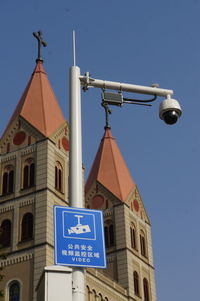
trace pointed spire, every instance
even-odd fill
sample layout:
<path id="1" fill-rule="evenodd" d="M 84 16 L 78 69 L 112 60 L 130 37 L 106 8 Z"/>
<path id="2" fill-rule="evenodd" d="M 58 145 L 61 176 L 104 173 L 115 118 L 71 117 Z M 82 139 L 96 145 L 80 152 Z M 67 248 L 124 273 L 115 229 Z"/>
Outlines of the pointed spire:
<path id="1" fill-rule="evenodd" d="M 126 201 L 127 198 L 132 189 L 136 186 L 131 176 L 126 164 L 118 147 L 114 138 L 113 137 L 110 129 L 105 127 L 105 132 L 100 144 L 99 148 L 89 175 L 86 185 L 86 193 L 93 183 L 97 181 L 103 185 L 107 189 L 112 193 L 119 199 L 122 201 Z"/>
<path id="2" fill-rule="evenodd" d="M 45 136 L 48 137 L 55 132 L 58 127 L 62 125 L 65 121 L 62 113 L 48 79 L 41 60 L 37 60 L 35 69 L 19 102 L 12 116 L 4 133 L 5 133 L 8 128 L 13 121 L 17 116 L 21 116 Z"/>

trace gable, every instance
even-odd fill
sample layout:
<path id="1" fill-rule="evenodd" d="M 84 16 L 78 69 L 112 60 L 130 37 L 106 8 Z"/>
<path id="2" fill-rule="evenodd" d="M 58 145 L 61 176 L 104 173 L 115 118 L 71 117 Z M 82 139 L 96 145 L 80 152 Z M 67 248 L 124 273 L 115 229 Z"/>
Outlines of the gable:
<path id="1" fill-rule="evenodd" d="M 25 120 L 22 117 L 18 116 L 12 122 L 6 130 L 3 135 L 0 142 L 0 153 L 3 154 L 15 151 L 36 143 L 37 142 L 44 139 L 45 137 Z"/>
<path id="2" fill-rule="evenodd" d="M 67 121 L 65 121 L 53 134 L 49 137 L 60 150 L 66 153 L 67 152 L 69 152 L 69 126 Z"/>
<path id="3" fill-rule="evenodd" d="M 142 200 L 138 189 L 136 185 L 135 187 L 130 194 L 128 198 L 127 202 L 126 202 L 130 209 L 134 214 L 135 215 L 146 222 L 150 224 L 150 221 L 145 208 Z"/>
<path id="4" fill-rule="evenodd" d="M 121 200 L 119 200 L 116 196 L 100 183 L 97 181 L 95 181 L 87 192 L 86 194 L 85 201 L 85 207 L 87 208 L 101 210 L 112 209 L 114 206 L 122 204 Z"/>

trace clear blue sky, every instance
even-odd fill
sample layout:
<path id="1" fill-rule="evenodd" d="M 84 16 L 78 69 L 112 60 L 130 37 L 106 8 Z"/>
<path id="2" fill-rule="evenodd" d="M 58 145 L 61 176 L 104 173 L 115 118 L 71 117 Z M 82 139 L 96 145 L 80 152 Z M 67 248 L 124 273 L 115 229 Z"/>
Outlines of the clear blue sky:
<path id="1" fill-rule="evenodd" d="M 2 133 L 22 93 L 34 68 L 37 49 L 37 44 L 32 35 L 33 31 L 42 30 L 44 38 L 48 44 L 47 48 L 43 49 L 44 65 L 53 88 L 66 117 L 68 119 L 68 70 L 72 62 L 71 38 L 73 29 L 76 29 L 77 43 L 77 62 L 83 75 L 87 70 L 96 78 L 145 85 L 159 83 L 162 88 L 173 89 L 175 93 L 174 97 L 180 101 L 183 111 L 183 116 L 175 126 L 167 126 L 158 117 L 159 100 L 152 107 L 128 106 L 113 109 L 111 118 L 112 132 L 116 139 L 133 177 L 137 184 L 152 223 L 154 258 L 156 273 L 157 296 L 159 301 L 178 301 L 199 300 L 200 236 L 199 218 L 200 208 L 199 186 L 200 178 L 199 166 L 200 142 L 199 132 L 200 124 L 200 17 L 200 0 L 123 0 L 104 0 L 98 1 L 82 0 L 43 0 L 25 1 L 1 0 L 0 7 L 1 48 L 0 53 L 0 92 L 1 97 L 0 108 L 1 116 L 0 129 Z M 83 94 L 82 100 L 83 134 L 83 158 L 87 176 L 103 133 L 104 121 L 104 112 L 101 106 L 100 90 L 94 89 Z"/>

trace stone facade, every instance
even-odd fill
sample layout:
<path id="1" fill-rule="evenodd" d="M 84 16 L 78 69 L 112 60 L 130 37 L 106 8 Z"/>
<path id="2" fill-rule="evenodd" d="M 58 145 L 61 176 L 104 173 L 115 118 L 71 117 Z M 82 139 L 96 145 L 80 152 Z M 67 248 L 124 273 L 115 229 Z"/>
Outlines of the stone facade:
<path id="1" fill-rule="evenodd" d="M 94 183 L 86 195 L 86 207 L 92 208 L 97 195 L 102 197 L 103 199 L 101 206 L 95 206 L 96 209 L 104 210 L 104 222 L 105 226 L 112 224 L 114 229 L 114 240 L 112 244 L 107 246 L 107 268 L 104 270 L 99 270 L 98 273 L 110 278 L 115 283 L 124 289 L 124 296 L 119 298 L 121 301 L 126 296 L 127 300 L 156 301 L 155 283 L 152 250 L 151 232 L 149 220 L 138 192 L 137 187 L 131 192 L 128 203 L 122 202 L 115 197 L 100 184 L 98 183 Z M 149 299 L 145 299 L 143 285 L 143 281 L 145 278 L 148 282 Z M 130 229 L 134 224 L 135 236 L 135 246 L 132 245 L 131 238 L 131 233 Z M 135 291 L 134 282 L 134 272 L 136 271 L 138 275 L 138 292 Z M 145 242 L 145 254 L 142 254 L 141 245 L 141 232 L 144 236 Z M 134 208 L 134 205 L 131 210 L 131 202 L 137 199 L 138 207 Z M 90 296 L 92 296 L 92 291 L 97 289 L 89 285 L 90 291 Z M 108 298 L 108 300 L 115 300 L 115 295 Z M 88 277 L 89 282 L 92 276 Z"/>
<path id="2" fill-rule="evenodd" d="M 4 146 L 0 158 L 1 171 L 0 184 L 1 189 L 0 204 L 0 224 L 7 219 L 11 222 L 11 241 L 8 247 L 1 248 L 1 252 L 6 254 L 6 259 L 1 261 L 1 267 L 3 267 L 3 273 L 5 276 L 0 284 L 2 289 L 4 290 L 5 300 L 8 300 L 8 293 L 9 285 L 15 278 L 21 285 L 21 300 L 36 300 L 36 295 L 35 290 L 45 265 L 52 265 L 54 262 L 54 246 L 53 205 L 68 205 L 68 186 L 64 184 L 68 182 L 68 152 L 59 144 L 59 140 L 64 137 L 68 139 L 68 127 L 67 123 L 60 128 L 51 139 L 41 138 L 41 134 L 35 135 L 36 139 L 32 139 L 32 144 L 28 146 L 28 141 L 21 144 L 17 147 L 12 143 L 12 139 L 9 140 L 10 148 L 10 152 L 4 152 Z M 26 188 L 23 187 L 24 174 L 24 165 L 27 160 L 32 160 L 35 165 L 34 185 Z M 31 213 L 34 218 L 33 227 L 33 236 L 25 240 L 22 239 L 22 219 L 26 213 Z M 3 178 L 6 166 L 12 166 L 14 173 L 13 189 L 11 193 L 3 193 Z M 61 190 L 55 189 L 55 166 L 59 163 L 62 169 L 61 184 Z M 21 125 L 20 132 L 24 132 L 27 138 L 32 134 L 27 130 L 28 126 Z M 18 124 L 19 120 L 14 122 Z M 11 131 L 10 127 L 7 131 Z"/>

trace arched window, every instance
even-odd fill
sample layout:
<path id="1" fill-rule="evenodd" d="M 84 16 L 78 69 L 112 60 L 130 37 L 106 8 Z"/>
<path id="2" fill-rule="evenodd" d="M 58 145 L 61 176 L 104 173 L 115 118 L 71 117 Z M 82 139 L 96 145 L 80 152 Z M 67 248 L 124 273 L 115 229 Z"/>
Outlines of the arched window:
<path id="1" fill-rule="evenodd" d="M 9 247 L 11 243 L 11 221 L 9 219 L 5 219 L 1 224 L 0 231 L 0 248 L 2 248 Z"/>
<path id="2" fill-rule="evenodd" d="M 149 301 L 149 288 L 148 281 L 145 277 L 143 280 L 143 284 L 144 296 L 144 301 Z"/>
<path id="3" fill-rule="evenodd" d="M 131 243 L 131 247 L 134 249 L 136 249 L 136 234 L 135 227 L 133 223 L 131 223 L 130 230 Z"/>
<path id="4" fill-rule="evenodd" d="M 21 230 L 21 241 L 23 241 L 28 240 L 33 238 L 33 217 L 32 213 L 28 213 L 24 214 L 24 215 L 22 219 Z"/>
<path id="5" fill-rule="evenodd" d="M 15 280 L 11 282 L 9 286 L 9 301 L 20 301 L 20 285 L 18 281 Z"/>
<path id="6" fill-rule="evenodd" d="M 104 228 L 105 239 L 105 243 L 106 247 L 110 247 L 114 245 L 114 227 L 112 223 L 112 221 L 107 221 L 107 222 Z"/>
<path id="7" fill-rule="evenodd" d="M 26 189 L 31 187 L 35 185 L 35 164 L 32 158 L 29 158 L 25 160 L 25 162 L 23 170 L 23 189 Z"/>
<path id="8" fill-rule="evenodd" d="M 134 291 L 135 295 L 139 296 L 139 276 L 137 272 L 135 270 L 133 274 L 134 287 Z"/>
<path id="9" fill-rule="evenodd" d="M 9 193 L 13 193 L 14 189 L 14 169 L 12 165 L 7 165 L 9 166 L 6 166 L 3 174 L 2 189 L 2 194 L 4 195 Z"/>
<path id="10" fill-rule="evenodd" d="M 60 162 L 57 161 L 56 163 L 55 170 L 55 187 L 58 191 L 62 192 L 63 188 L 62 190 L 63 173 L 62 164 L 61 166 Z"/>
<path id="11" fill-rule="evenodd" d="M 145 257 L 147 257 L 146 246 L 145 234 L 142 232 L 140 234 L 140 240 L 141 254 L 142 255 Z"/>

